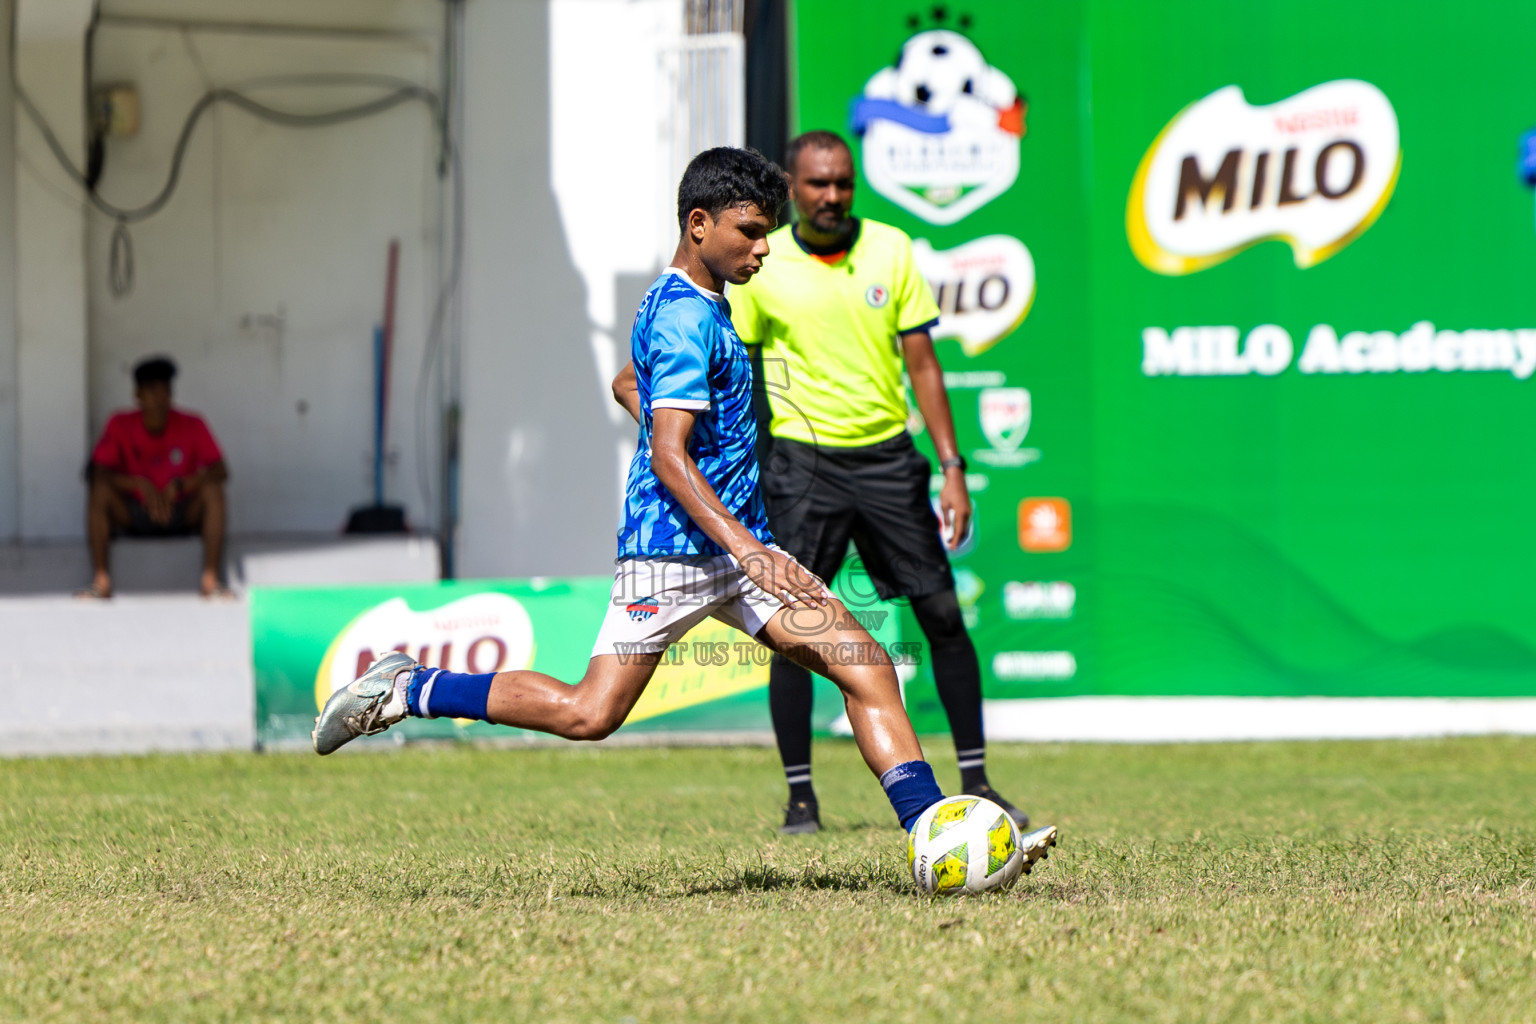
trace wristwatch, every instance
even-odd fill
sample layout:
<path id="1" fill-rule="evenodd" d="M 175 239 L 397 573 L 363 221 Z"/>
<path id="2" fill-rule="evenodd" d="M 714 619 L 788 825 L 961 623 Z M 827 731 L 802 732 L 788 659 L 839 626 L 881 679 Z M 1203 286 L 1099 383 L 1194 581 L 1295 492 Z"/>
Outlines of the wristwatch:
<path id="1" fill-rule="evenodd" d="M 967 469 L 967 463 L 964 457 L 960 455 L 941 460 L 940 465 L 942 470 L 947 470 L 951 468 L 959 468 L 964 473 Z"/>

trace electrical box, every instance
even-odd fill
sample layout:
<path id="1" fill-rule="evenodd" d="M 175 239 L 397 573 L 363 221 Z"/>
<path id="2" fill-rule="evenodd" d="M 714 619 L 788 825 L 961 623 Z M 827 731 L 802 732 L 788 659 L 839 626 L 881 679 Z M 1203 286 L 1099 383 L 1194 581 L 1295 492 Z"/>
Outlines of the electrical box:
<path id="1" fill-rule="evenodd" d="M 98 86 L 94 91 L 92 107 L 94 127 L 97 134 L 116 137 L 129 137 L 137 134 L 140 122 L 140 103 L 136 85 L 125 83 Z"/>

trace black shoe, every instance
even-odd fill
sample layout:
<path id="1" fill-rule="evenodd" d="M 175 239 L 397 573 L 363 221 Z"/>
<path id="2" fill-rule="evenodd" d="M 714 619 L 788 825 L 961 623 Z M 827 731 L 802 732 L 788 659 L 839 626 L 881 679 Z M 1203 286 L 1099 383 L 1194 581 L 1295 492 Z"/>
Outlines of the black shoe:
<path id="1" fill-rule="evenodd" d="M 792 800 L 787 806 L 784 825 L 780 829 L 781 834 L 789 835 L 798 834 L 808 834 L 818 832 L 820 828 L 818 802 L 814 798 L 807 800 Z"/>
<path id="2" fill-rule="evenodd" d="M 1020 830 L 1028 829 L 1030 819 L 1026 813 L 1012 804 L 995 791 L 989 784 L 983 783 L 963 791 L 967 795 L 980 797 L 988 800 L 998 805 L 1011 816 Z"/>

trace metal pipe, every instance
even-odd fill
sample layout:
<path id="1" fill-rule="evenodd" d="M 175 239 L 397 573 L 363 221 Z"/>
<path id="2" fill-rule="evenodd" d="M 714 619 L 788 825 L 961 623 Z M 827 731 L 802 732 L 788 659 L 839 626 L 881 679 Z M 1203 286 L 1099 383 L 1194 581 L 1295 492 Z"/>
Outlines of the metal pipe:
<path id="1" fill-rule="evenodd" d="M 148 16 L 113 14 L 99 14 L 98 21 L 101 25 L 240 34 L 294 35 L 301 36 L 359 38 L 363 39 L 417 41 L 435 39 L 435 32 L 318 25 L 310 26 L 267 23 L 165 18 Z"/>

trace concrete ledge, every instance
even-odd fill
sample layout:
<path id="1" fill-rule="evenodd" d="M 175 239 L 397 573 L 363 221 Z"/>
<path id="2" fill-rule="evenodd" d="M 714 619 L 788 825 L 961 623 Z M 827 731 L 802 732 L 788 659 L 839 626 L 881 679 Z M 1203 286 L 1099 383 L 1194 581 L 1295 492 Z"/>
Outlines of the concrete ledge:
<path id="1" fill-rule="evenodd" d="M 247 609 L 243 600 L 209 601 L 193 596 L 120 596 L 110 601 L 81 601 L 67 597 L 0 598 L 0 635 L 5 638 L 5 660 L 0 665 L 0 754 L 114 753 L 251 748 L 254 744 L 254 693 Z"/>
<path id="2" fill-rule="evenodd" d="M 252 586 L 318 585 L 430 582 L 440 578 L 440 555 L 434 537 L 406 535 L 347 536 L 329 535 L 238 535 L 229 540 L 224 569 L 229 584 L 238 592 Z M 157 593 L 196 594 L 201 569 L 202 547 L 198 537 L 180 538 L 120 538 L 112 541 L 111 558 L 115 592 L 120 595 Z M 17 545 L 0 545 L 0 595 L 67 595 L 91 583 L 90 559 L 84 542 Z"/>
<path id="3" fill-rule="evenodd" d="M 296 543 L 291 540 L 250 538 L 231 544 L 231 585 L 239 589 L 257 586 L 278 586 L 432 582 L 440 579 L 440 556 L 435 538 L 416 536 L 370 536 L 362 535 Z"/>

